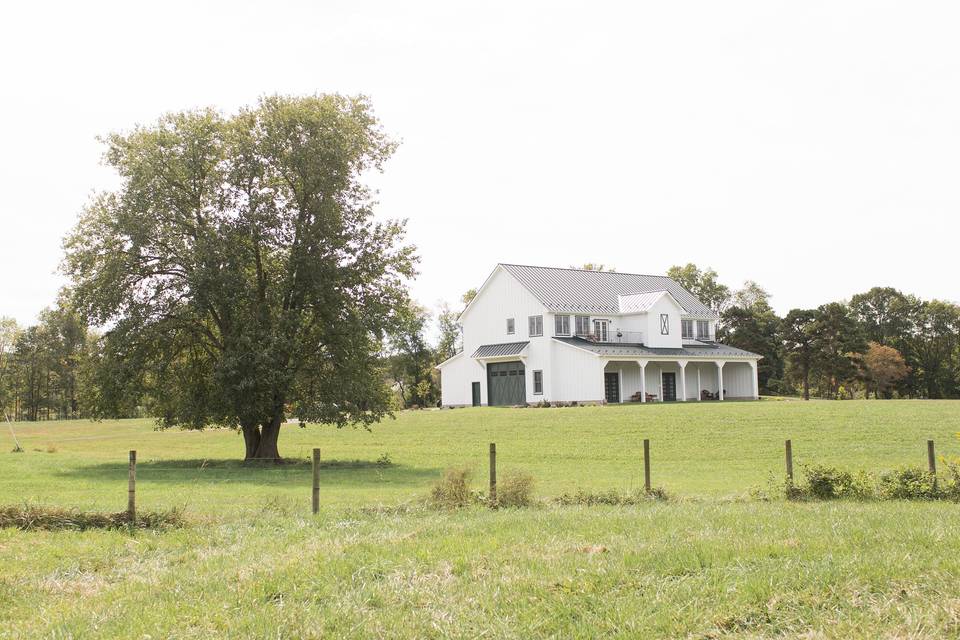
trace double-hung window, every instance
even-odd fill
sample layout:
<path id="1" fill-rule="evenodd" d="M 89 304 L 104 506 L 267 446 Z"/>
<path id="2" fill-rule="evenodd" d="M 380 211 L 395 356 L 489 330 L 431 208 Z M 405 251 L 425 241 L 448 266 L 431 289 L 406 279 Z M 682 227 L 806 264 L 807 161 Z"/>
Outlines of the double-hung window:
<path id="1" fill-rule="evenodd" d="M 570 336 L 570 315 L 555 315 L 555 335 L 560 336 Z"/>
<path id="2" fill-rule="evenodd" d="M 575 330 L 577 336 L 584 336 L 589 335 L 590 331 L 590 320 L 589 316 L 576 315 L 575 318 Z"/>
<path id="3" fill-rule="evenodd" d="M 694 321 L 689 319 L 681 319 L 682 331 L 682 339 L 694 339 Z"/>
<path id="4" fill-rule="evenodd" d="M 533 391 L 534 395 L 543 395 L 543 374 L 541 370 L 534 370 L 533 373 Z"/>
<path id="5" fill-rule="evenodd" d="M 506 333 L 511 335 L 515 333 L 515 318 L 507 318 L 506 323 Z"/>
<path id="6" fill-rule="evenodd" d="M 528 321 L 528 333 L 529 337 L 543 336 L 543 315 L 537 315 L 535 316 L 529 316 Z"/>
<path id="7" fill-rule="evenodd" d="M 709 321 L 703 320 L 697 320 L 697 332 L 698 338 L 706 340 L 710 340 L 710 330 Z"/>

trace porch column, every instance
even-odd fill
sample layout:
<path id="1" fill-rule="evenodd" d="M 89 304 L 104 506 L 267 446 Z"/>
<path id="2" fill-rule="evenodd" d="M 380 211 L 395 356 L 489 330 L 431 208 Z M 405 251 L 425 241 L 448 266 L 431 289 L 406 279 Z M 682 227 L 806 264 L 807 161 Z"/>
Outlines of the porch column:
<path id="1" fill-rule="evenodd" d="M 758 381 L 758 364 L 756 360 L 751 360 L 749 363 L 752 371 L 751 384 L 752 382 L 753 400 L 759 400 Z"/>
<path id="2" fill-rule="evenodd" d="M 723 367 L 725 363 L 722 361 L 716 361 L 718 372 L 718 396 L 720 401 L 724 401 L 723 378 Z"/>
<path id="3" fill-rule="evenodd" d="M 680 401 L 686 401 L 686 395 L 685 368 L 688 362 L 684 361 L 678 361 L 678 365 L 680 369 Z"/>
<path id="4" fill-rule="evenodd" d="M 637 362 L 640 368 L 640 399 L 641 403 L 646 403 L 646 389 L 645 368 L 648 361 L 642 360 L 638 360 Z"/>
<path id="5" fill-rule="evenodd" d="M 701 364 L 697 362 L 697 400 L 701 402 L 703 398 L 702 395 L 701 370 Z"/>

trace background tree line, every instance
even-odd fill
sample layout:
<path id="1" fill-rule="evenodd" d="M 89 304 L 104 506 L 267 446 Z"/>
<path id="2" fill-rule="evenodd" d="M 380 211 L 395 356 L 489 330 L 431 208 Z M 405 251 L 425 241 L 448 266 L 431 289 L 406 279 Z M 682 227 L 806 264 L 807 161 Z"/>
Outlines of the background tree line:
<path id="1" fill-rule="evenodd" d="M 718 341 L 764 355 L 757 368 L 761 393 L 838 398 L 869 397 L 960 398 L 960 305 L 940 300 L 925 300 L 889 287 L 875 287 L 844 302 L 830 302 L 813 309 L 793 309 L 780 318 L 769 304 L 771 295 L 756 283 L 748 280 L 740 290 L 732 290 L 719 282 L 716 271 L 688 264 L 670 268 L 667 273 L 690 290 L 719 314 Z"/>

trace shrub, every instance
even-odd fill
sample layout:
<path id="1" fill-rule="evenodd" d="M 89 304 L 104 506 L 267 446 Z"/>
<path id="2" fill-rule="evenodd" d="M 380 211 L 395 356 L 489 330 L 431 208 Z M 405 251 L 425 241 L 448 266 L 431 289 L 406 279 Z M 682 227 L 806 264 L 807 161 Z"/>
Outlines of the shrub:
<path id="1" fill-rule="evenodd" d="M 587 492 L 580 490 L 573 494 L 563 494 L 555 499 L 558 504 L 566 506 L 578 505 L 587 506 L 603 505 L 618 506 L 631 506 L 656 501 L 666 501 L 670 499 L 669 494 L 661 488 L 655 487 L 649 492 L 642 491 L 622 492 L 613 489 L 597 492 Z"/>
<path id="2" fill-rule="evenodd" d="M 851 474 L 833 467 L 829 467 L 822 465 L 813 465 L 804 469 L 806 480 L 806 493 L 811 497 L 819 499 L 831 499 L 838 498 L 849 492 L 853 484 L 853 478 Z"/>
<path id="3" fill-rule="evenodd" d="M 392 466 L 393 463 L 389 453 L 385 452 L 379 456 L 375 463 L 378 466 Z"/>
<path id="4" fill-rule="evenodd" d="M 935 475 L 916 467 L 907 467 L 881 474 L 879 481 L 879 494 L 882 499 L 936 499 L 938 496 Z"/>
<path id="5" fill-rule="evenodd" d="M 497 483 L 497 495 L 496 506 L 505 507 L 526 507 L 532 503 L 532 493 L 534 485 L 534 479 L 530 474 L 520 471 L 507 471 Z"/>
<path id="6" fill-rule="evenodd" d="M 467 506 L 474 500 L 474 496 L 469 487 L 470 473 L 467 469 L 446 469 L 441 478 L 432 488 L 430 498 L 432 505 L 439 508 L 459 508 Z"/>

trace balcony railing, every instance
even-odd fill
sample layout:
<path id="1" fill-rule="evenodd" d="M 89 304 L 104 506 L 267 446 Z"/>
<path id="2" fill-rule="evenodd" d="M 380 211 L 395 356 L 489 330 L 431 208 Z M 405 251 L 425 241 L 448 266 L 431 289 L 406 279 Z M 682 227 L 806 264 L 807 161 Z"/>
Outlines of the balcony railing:
<path id="1" fill-rule="evenodd" d="M 594 342 L 605 344 L 644 344 L 644 333 L 636 331 L 621 331 L 614 329 L 609 329 L 605 335 L 594 332 L 583 334 L 577 334 L 578 337 Z"/>
<path id="2" fill-rule="evenodd" d="M 710 333 L 708 334 L 700 334 L 686 335 L 682 336 L 682 341 L 694 341 L 711 342 L 715 342 L 715 334 Z"/>

